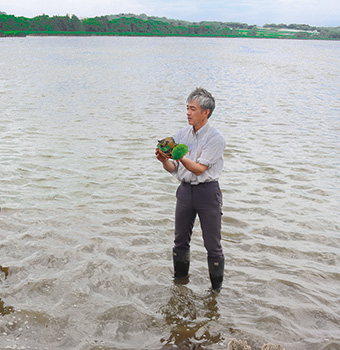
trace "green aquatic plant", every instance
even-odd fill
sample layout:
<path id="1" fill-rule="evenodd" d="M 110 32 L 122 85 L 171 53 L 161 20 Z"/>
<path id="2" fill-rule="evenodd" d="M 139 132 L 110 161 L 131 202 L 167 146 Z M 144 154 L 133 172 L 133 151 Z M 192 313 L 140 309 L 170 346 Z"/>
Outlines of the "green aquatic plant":
<path id="1" fill-rule="evenodd" d="M 163 139 L 158 141 L 158 145 L 157 146 L 160 152 L 163 156 L 167 158 L 171 158 L 175 160 L 178 160 L 184 156 L 188 151 L 188 146 L 184 144 L 177 144 L 172 137 L 167 137 Z"/>
<path id="2" fill-rule="evenodd" d="M 185 144 L 179 144 L 173 149 L 172 153 L 172 157 L 174 160 L 178 160 L 187 154 L 188 150 L 188 146 Z"/>

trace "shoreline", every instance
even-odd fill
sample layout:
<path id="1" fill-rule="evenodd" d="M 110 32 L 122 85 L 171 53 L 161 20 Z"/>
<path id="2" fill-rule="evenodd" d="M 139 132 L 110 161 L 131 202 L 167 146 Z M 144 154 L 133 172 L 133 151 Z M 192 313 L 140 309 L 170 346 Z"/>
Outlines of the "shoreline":
<path id="1" fill-rule="evenodd" d="M 0 38 L 22 38 L 31 36 L 48 37 L 62 36 L 69 37 L 73 36 L 82 37 L 104 36 L 137 37 L 169 37 L 208 38 L 241 38 L 264 39 L 294 40 L 331 41 L 340 41 L 340 39 L 334 38 L 326 38 L 308 37 L 304 38 L 300 37 L 296 37 L 293 35 L 279 36 L 267 35 L 263 34 L 259 35 L 214 35 L 204 34 L 200 35 L 194 34 L 170 34 L 164 33 L 160 34 L 150 33 L 130 33 L 94 32 L 68 32 L 62 31 L 58 32 L 56 31 L 50 32 L 36 31 L 38 32 L 16 31 L 0 31 Z"/>

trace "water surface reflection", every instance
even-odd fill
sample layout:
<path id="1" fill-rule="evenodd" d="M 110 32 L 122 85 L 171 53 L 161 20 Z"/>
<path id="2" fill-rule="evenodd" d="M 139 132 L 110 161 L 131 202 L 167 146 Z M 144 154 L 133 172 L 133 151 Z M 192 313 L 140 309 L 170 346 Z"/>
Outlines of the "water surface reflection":
<path id="1" fill-rule="evenodd" d="M 185 285 L 176 285 L 171 288 L 170 298 L 165 306 L 160 310 L 164 317 L 166 324 L 171 328 L 169 337 L 161 339 L 165 349 L 174 345 L 195 347 L 197 349 L 206 345 L 217 344 L 223 341 L 223 337 L 220 331 L 214 328 L 220 318 L 220 314 L 217 300 L 220 295 L 213 293 L 209 293 L 205 295 L 197 294 Z"/>

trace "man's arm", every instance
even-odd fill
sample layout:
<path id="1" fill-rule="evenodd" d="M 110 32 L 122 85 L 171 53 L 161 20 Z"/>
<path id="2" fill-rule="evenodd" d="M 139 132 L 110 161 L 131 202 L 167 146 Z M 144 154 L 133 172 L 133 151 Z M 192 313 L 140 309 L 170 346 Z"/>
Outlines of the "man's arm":
<path id="1" fill-rule="evenodd" d="M 182 163 L 184 167 L 195 175 L 198 176 L 203 174 L 208 168 L 208 166 L 199 163 L 195 163 L 195 162 L 185 157 L 182 157 L 179 161 Z M 163 168 L 170 173 L 174 172 L 176 169 L 176 165 L 171 161 L 165 157 L 160 153 L 158 149 L 157 148 L 155 154 L 157 159 L 163 164 Z"/>
<path id="2" fill-rule="evenodd" d="M 184 167 L 195 175 L 198 176 L 203 174 L 208 168 L 208 166 L 198 163 L 196 163 L 193 161 L 185 157 L 183 157 L 179 160 L 183 165 Z"/>

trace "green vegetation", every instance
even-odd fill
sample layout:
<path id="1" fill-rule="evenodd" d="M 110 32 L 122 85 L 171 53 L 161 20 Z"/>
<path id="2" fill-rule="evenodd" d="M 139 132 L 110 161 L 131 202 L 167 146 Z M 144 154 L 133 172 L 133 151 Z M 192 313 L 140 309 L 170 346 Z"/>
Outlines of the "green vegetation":
<path id="1" fill-rule="evenodd" d="M 123 14 L 80 19 L 76 15 L 56 16 L 41 15 L 33 18 L 18 17 L 0 12 L 0 37 L 13 37 L 31 35 L 78 35 L 82 36 L 95 35 L 125 35 L 162 36 L 194 36 L 217 37 L 243 37 L 266 38 L 312 39 L 317 39 L 340 40 L 340 27 L 312 27 L 306 24 L 267 24 L 262 27 L 234 22 L 190 22 L 164 18 L 166 17 L 150 17 L 144 14 L 140 15 L 127 14 Z"/>

